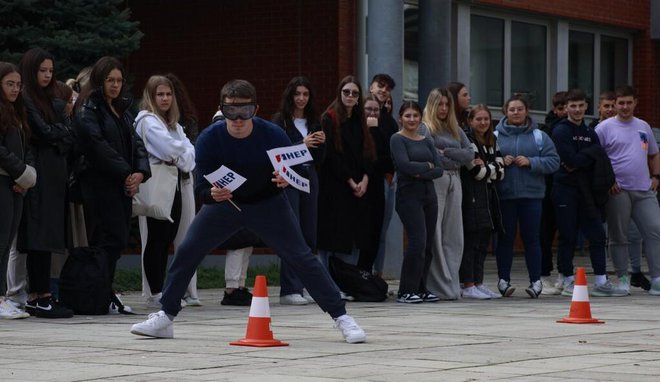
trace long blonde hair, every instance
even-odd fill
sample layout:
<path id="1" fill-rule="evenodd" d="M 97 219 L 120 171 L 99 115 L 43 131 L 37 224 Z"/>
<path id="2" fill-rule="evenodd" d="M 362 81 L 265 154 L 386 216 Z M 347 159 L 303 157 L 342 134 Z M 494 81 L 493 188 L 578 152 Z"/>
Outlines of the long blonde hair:
<path id="1" fill-rule="evenodd" d="M 145 86 L 141 103 L 141 108 L 158 116 L 166 125 L 171 130 L 175 130 L 180 116 L 175 94 L 175 89 L 171 81 L 164 76 L 154 75 L 149 78 Z M 170 109 L 164 113 L 157 108 L 156 99 L 156 89 L 162 85 L 169 87 L 172 92 L 172 101 Z"/>
<path id="2" fill-rule="evenodd" d="M 456 140 L 460 140 L 459 126 L 454 111 L 454 101 L 450 92 L 444 88 L 434 88 L 429 94 L 424 111 L 422 121 L 428 128 L 431 134 L 450 133 Z M 448 112 L 446 120 L 441 120 L 437 117 L 439 106 L 443 96 L 448 99 Z"/>

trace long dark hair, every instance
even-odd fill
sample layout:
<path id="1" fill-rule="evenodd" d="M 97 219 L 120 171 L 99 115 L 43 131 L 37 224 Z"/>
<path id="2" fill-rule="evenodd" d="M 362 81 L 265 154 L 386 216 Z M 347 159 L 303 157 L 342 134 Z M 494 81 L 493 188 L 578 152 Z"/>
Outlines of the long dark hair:
<path id="1" fill-rule="evenodd" d="M 105 80 L 111 71 L 115 69 L 119 70 L 121 72 L 124 79 L 126 78 L 124 68 L 121 62 L 116 58 L 109 56 L 105 56 L 101 58 L 94 64 L 90 73 L 89 80 L 82 89 L 76 105 L 77 109 L 87 101 L 94 90 L 100 89 L 102 94 Z M 112 103 L 118 113 L 123 113 L 126 106 L 121 100 L 121 95 L 113 100 Z M 122 85 L 121 93 L 125 92 L 125 87 Z"/>
<path id="2" fill-rule="evenodd" d="M 360 94 L 357 98 L 357 102 L 351 113 L 353 118 L 359 118 L 361 124 L 363 136 L 363 156 L 369 160 L 376 160 L 375 144 L 367 126 L 363 108 L 364 102 L 362 98 L 363 90 L 359 81 L 356 77 L 350 75 L 343 78 L 338 85 L 337 90 L 336 97 L 325 112 L 333 118 L 333 130 L 334 140 L 333 144 L 338 151 L 343 151 L 340 127 L 348 118 L 348 112 L 342 101 L 342 89 L 346 84 L 351 83 L 356 85 Z"/>
<path id="3" fill-rule="evenodd" d="M 26 112 L 24 102 L 21 94 L 19 93 L 18 97 L 13 103 L 6 99 L 5 95 L 3 90 L 0 95 L 0 133 L 4 134 L 8 128 L 21 128 L 29 136 L 29 127 L 26 121 Z M 14 73 L 21 75 L 16 65 L 6 62 L 0 62 L 0 82 L 9 74 Z"/>
<path id="4" fill-rule="evenodd" d="M 21 59 L 18 66 L 21 74 L 23 85 L 23 91 L 39 111 L 46 122 L 51 123 L 56 119 L 56 114 L 52 105 L 52 101 L 55 97 L 55 92 L 56 80 L 54 71 L 51 79 L 48 85 L 42 88 L 38 83 L 37 74 L 42 63 L 46 60 L 51 60 L 55 64 L 54 56 L 42 48 L 36 47 L 27 51 Z"/>
<path id="5" fill-rule="evenodd" d="M 315 106 L 314 100 L 315 96 L 315 92 L 311 86 L 310 82 L 306 77 L 300 76 L 292 78 L 283 92 L 278 113 L 283 122 L 285 130 L 288 131 L 294 127 L 293 123 L 295 106 L 294 97 L 298 86 L 304 86 L 309 92 L 309 99 L 303 113 L 308 129 L 313 125 L 319 123 L 319 118 Z"/>
<path id="6" fill-rule="evenodd" d="M 173 73 L 168 73 L 163 76 L 170 80 L 173 86 L 173 92 L 174 92 L 180 115 L 179 122 L 182 126 L 186 127 L 193 120 L 196 126 L 198 119 L 197 111 L 183 82 Z"/>
<path id="7" fill-rule="evenodd" d="M 447 86 L 447 90 L 452 94 L 454 103 L 454 108 L 453 108 L 455 116 L 459 125 L 459 127 L 463 128 L 467 126 L 467 117 L 468 113 L 467 109 L 462 109 L 459 103 L 459 94 L 462 88 L 466 88 L 466 85 L 460 82 L 450 82 Z"/>

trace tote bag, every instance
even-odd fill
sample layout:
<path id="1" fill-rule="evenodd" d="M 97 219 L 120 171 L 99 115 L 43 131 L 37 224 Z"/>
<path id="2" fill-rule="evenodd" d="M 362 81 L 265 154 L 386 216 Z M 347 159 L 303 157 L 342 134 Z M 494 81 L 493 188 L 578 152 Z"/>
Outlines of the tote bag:
<path id="1" fill-rule="evenodd" d="M 173 222 L 171 215 L 170 217 L 178 180 L 178 170 L 176 166 L 159 163 L 150 165 L 152 176 L 144 183 L 140 185 L 138 193 L 133 197 L 132 206 L 133 216 L 144 216 L 154 218 L 160 220 L 166 220 Z M 146 137 L 143 129 L 142 138 L 146 146 Z"/>

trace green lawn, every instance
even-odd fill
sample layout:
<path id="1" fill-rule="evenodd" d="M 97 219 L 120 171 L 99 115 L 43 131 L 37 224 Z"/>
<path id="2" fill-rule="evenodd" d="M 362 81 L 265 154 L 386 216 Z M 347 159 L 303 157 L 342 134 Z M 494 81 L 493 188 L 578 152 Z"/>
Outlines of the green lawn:
<path id="1" fill-rule="evenodd" d="M 134 268 L 132 269 L 117 269 L 114 281 L 114 288 L 117 292 L 141 290 L 142 286 L 141 281 L 141 268 Z M 200 267 L 198 270 L 198 278 L 197 285 L 199 289 L 221 288 L 225 288 L 224 268 L 214 267 Z M 266 277 L 268 286 L 278 286 L 280 273 L 278 264 L 270 264 L 272 265 L 249 267 L 248 272 L 246 286 L 250 288 L 254 285 L 254 280 L 256 275 L 265 275 Z"/>

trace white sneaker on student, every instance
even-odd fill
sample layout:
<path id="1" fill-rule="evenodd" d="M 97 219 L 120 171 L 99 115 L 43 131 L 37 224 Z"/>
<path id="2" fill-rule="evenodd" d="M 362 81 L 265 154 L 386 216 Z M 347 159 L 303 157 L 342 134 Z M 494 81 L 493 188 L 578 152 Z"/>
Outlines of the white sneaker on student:
<path id="1" fill-rule="evenodd" d="M 133 325 L 130 332 L 133 334 L 157 338 L 173 338 L 173 321 L 168 318 L 164 311 L 149 314 L 148 319 L 142 322 Z"/>
<path id="2" fill-rule="evenodd" d="M 0 300 L 0 318 L 5 319 L 17 319 L 28 318 L 30 315 L 26 312 L 17 308 L 10 302 L 4 299 Z"/>
<path id="3" fill-rule="evenodd" d="M 196 307 L 203 306 L 203 305 L 199 299 L 199 298 L 194 297 L 190 296 L 185 296 L 182 301 L 186 302 L 186 306 L 192 306 Z"/>
<path id="4" fill-rule="evenodd" d="M 290 294 L 282 296 L 280 296 L 280 305 L 306 305 L 309 303 L 302 295 L 294 293 L 295 294 Z"/>
<path id="5" fill-rule="evenodd" d="M 366 335 L 365 333 L 351 316 L 345 314 L 334 319 L 335 321 L 335 328 L 337 328 L 341 331 L 344 338 L 347 343 L 360 343 L 366 341 Z"/>
<path id="6" fill-rule="evenodd" d="M 316 302 L 313 298 L 309 293 L 306 288 L 303 288 L 303 292 L 302 296 L 311 304 Z"/>
<path id="7" fill-rule="evenodd" d="M 158 293 L 158 294 L 150 296 L 146 298 L 145 304 L 147 308 L 159 309 L 163 308 L 160 302 L 160 298 L 162 297 L 162 293 Z"/>
<path id="8" fill-rule="evenodd" d="M 482 300 L 491 299 L 490 295 L 486 294 L 481 291 L 475 286 L 472 286 L 467 288 L 463 288 L 461 292 L 462 298 L 467 299 L 477 299 Z"/>
<path id="9" fill-rule="evenodd" d="M 481 293 L 490 296 L 491 299 L 497 299 L 502 298 L 502 296 L 499 292 L 495 292 L 486 287 L 484 284 L 479 284 L 475 286 Z"/>
<path id="10" fill-rule="evenodd" d="M 556 284 L 551 281 L 550 281 L 548 277 L 542 277 L 541 279 L 543 288 L 541 294 L 544 295 L 557 295 L 561 294 L 561 290 L 555 287 Z"/>

